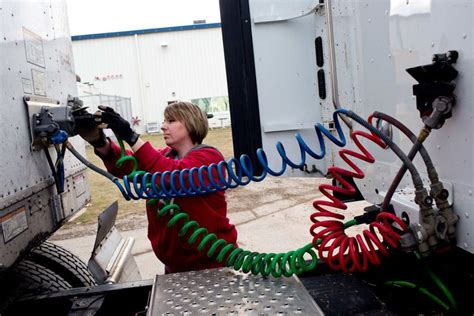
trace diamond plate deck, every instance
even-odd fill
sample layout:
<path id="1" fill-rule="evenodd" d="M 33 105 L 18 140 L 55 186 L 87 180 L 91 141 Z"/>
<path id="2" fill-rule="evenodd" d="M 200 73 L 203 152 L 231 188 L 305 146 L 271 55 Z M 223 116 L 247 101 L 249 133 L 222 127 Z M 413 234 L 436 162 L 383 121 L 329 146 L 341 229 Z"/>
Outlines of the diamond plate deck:
<path id="1" fill-rule="evenodd" d="M 257 276 L 244 274 L 227 268 L 221 268 L 156 276 L 151 298 L 148 315 L 152 316 L 159 315 L 269 315 L 324 315 L 321 310 L 306 290 L 297 277 L 279 278 Z"/>

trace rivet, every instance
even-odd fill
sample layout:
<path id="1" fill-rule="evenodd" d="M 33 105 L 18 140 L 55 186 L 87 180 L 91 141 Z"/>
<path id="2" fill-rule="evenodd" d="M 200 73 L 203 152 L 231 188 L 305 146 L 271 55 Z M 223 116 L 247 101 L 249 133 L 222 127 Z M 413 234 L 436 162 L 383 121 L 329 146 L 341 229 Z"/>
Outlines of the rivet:
<path id="1" fill-rule="evenodd" d="M 463 246 L 466 250 L 468 248 L 468 244 L 466 243 L 464 243 Z"/>
<path id="2" fill-rule="evenodd" d="M 436 146 L 438 150 L 442 147 L 439 145 Z"/>
<path id="3" fill-rule="evenodd" d="M 473 193 L 472 190 L 469 190 L 468 192 L 471 197 Z"/>
<path id="4" fill-rule="evenodd" d="M 467 34 L 463 34 L 462 38 L 465 39 L 467 38 Z"/>
<path id="5" fill-rule="evenodd" d="M 465 213 L 465 217 L 468 218 L 469 218 L 469 214 L 467 213 Z"/>

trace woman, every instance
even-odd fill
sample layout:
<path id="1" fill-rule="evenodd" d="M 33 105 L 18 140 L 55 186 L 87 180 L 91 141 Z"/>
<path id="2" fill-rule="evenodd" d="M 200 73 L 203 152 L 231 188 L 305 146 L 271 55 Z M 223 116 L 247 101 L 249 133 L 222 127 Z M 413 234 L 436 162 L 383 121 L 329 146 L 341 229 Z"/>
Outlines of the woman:
<path id="1" fill-rule="evenodd" d="M 158 172 L 188 169 L 222 161 L 224 158 L 218 150 L 202 143 L 208 131 L 208 124 L 206 115 L 196 105 L 186 102 L 177 102 L 167 106 L 164 113 L 165 119 L 161 128 L 167 147 L 160 149 L 153 148 L 150 143 L 142 140 L 133 130 L 128 122 L 112 109 L 108 107 L 101 106 L 95 116 L 99 128 L 80 134 L 85 139 L 94 146 L 96 154 L 102 158 L 107 169 L 117 177 L 122 177 L 131 171 L 131 164 L 118 169 L 115 165 L 121 154 L 120 148 L 116 143 L 105 137 L 101 128 L 111 128 L 117 136 L 129 144 L 133 151 L 127 151 L 127 155 L 133 155 L 139 163 L 139 170 L 150 172 Z M 169 273 L 220 267 L 226 263 L 217 263 L 213 258 L 208 258 L 205 251 L 200 252 L 194 247 L 188 245 L 186 237 L 178 238 L 179 224 L 168 229 L 167 225 L 170 215 L 157 218 L 158 204 L 147 205 L 148 227 L 148 236 L 155 254 L 165 265 L 165 272 Z M 174 202 L 195 221 L 212 233 L 236 246 L 237 234 L 235 226 L 231 224 L 227 216 L 227 205 L 223 191 L 200 196 L 175 198 Z"/>

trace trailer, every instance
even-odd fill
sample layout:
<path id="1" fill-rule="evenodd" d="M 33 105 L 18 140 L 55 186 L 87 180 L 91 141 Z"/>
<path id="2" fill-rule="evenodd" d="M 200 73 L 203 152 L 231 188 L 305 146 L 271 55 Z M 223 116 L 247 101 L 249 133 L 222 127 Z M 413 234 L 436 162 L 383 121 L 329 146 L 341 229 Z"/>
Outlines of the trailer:
<path id="1" fill-rule="evenodd" d="M 38 314 L 156 315 L 233 314 L 301 314 L 306 315 L 370 313 L 385 314 L 474 314 L 470 300 L 474 292 L 474 224 L 473 121 L 474 51 L 472 23 L 474 8 L 471 0 L 378 0 L 302 0 L 294 1 L 262 0 L 220 1 L 220 7 L 233 135 L 235 159 L 224 164 L 229 178 L 221 177 L 219 183 L 200 185 L 182 190 L 173 187 L 164 189 L 124 185 L 138 174 L 122 182 L 87 162 L 84 142 L 76 136 L 75 122 L 91 115 L 77 97 L 76 79 L 64 1 L 0 2 L 1 42 L 2 165 L 0 197 L 0 313 L 7 315 Z M 133 240 L 123 238 L 114 226 L 118 205 L 112 205 L 99 217 L 99 228 L 89 263 L 83 263 L 69 251 L 48 242 L 47 238 L 90 200 L 86 166 L 110 178 L 125 197 L 169 198 L 195 190 L 198 194 L 235 187 L 270 176 L 291 176 L 328 177 L 333 182 L 318 187 L 328 199 L 313 202 L 315 210 L 309 220 L 308 245 L 284 254 L 263 254 L 248 250 L 226 247 L 193 225 L 193 244 L 218 260 L 225 260 L 227 268 L 159 275 L 152 280 L 127 282 L 140 279 L 131 252 Z M 343 212 L 349 202 L 362 199 L 372 204 L 357 218 L 346 218 Z M 348 233 L 348 227 L 365 225 L 361 234 Z M 186 218 L 182 211 L 171 215 Z"/>

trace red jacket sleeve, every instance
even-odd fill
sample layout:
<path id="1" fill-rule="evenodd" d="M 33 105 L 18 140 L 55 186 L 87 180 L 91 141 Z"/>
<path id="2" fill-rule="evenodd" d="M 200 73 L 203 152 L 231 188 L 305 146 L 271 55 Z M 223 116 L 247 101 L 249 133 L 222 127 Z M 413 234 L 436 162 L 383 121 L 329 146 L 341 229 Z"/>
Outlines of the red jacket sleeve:
<path id="1" fill-rule="evenodd" d="M 194 167 L 200 167 L 204 165 L 209 165 L 213 163 L 218 163 L 224 159 L 221 153 L 213 147 L 206 147 L 192 151 L 184 158 L 177 160 L 172 157 L 164 156 L 171 149 L 168 147 L 157 149 L 153 148 L 149 142 L 146 142 L 138 151 L 134 153 L 126 149 L 126 155 L 136 157 L 138 164 L 138 170 L 142 170 L 151 173 L 177 170 L 190 169 Z M 122 177 L 129 174 L 133 169 L 133 163 L 129 161 L 125 162 L 123 166 L 119 169 L 116 165 L 117 160 L 121 157 L 121 148 L 115 143 L 110 141 L 111 149 L 106 155 L 101 155 L 96 152 L 102 159 L 108 171 L 117 177 Z M 217 175 L 213 172 L 213 177 L 217 180 Z M 195 183 L 197 183 L 197 177 L 195 176 Z M 177 188 L 179 185 L 175 181 Z"/>

